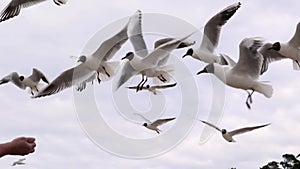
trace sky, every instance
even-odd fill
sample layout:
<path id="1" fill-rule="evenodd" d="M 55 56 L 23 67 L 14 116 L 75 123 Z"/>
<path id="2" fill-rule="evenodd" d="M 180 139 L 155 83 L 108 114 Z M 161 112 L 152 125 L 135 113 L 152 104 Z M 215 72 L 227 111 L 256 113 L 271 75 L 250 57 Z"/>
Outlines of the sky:
<path id="1" fill-rule="evenodd" d="M 163 133 L 159 135 L 143 127 L 141 121 L 131 121 L 123 117 L 128 113 L 118 109 L 116 94 L 113 90 L 113 80 L 90 86 L 87 90 L 93 92 L 93 99 L 100 114 L 95 114 L 91 108 L 84 104 L 90 100 L 79 100 L 83 94 L 74 92 L 71 87 L 55 95 L 38 99 L 32 99 L 29 92 L 21 90 L 10 84 L 0 86 L 1 105 L 2 109 L 0 116 L 0 142 L 6 142 L 20 136 L 32 136 L 36 138 L 36 152 L 26 156 L 26 165 L 17 167 L 34 169 L 67 168 L 75 169 L 118 168 L 143 168 L 156 169 L 179 168 L 238 168 L 249 169 L 261 167 L 271 161 L 279 161 L 284 153 L 299 154 L 300 129 L 298 122 L 300 115 L 299 97 L 296 93 L 300 93 L 298 72 L 292 69 L 292 60 L 284 60 L 270 64 L 268 71 L 259 79 L 271 83 L 274 90 L 273 96 L 269 99 L 260 94 L 254 93 L 252 109 L 248 110 L 245 104 L 246 92 L 226 86 L 223 94 L 214 93 L 213 84 L 218 82 L 212 75 L 195 76 L 197 72 L 206 65 L 190 57 L 180 59 L 187 49 L 181 49 L 173 53 L 176 63 L 174 75 L 179 84 L 174 88 L 163 91 L 156 97 L 149 93 L 128 91 L 128 99 L 135 111 L 142 113 L 162 109 L 155 118 L 177 117 L 176 121 L 161 127 Z M 97 48 L 94 38 L 100 42 L 104 40 L 98 38 L 112 36 L 120 27 L 114 27 L 110 36 L 105 28 L 129 17 L 139 9 L 147 16 L 155 16 L 152 13 L 186 22 L 202 31 L 206 21 L 215 14 L 227 6 L 238 1 L 207 1 L 201 0 L 173 1 L 167 0 L 139 1 L 135 0 L 121 1 L 69 0 L 67 4 L 58 7 L 51 0 L 22 10 L 19 16 L 4 22 L 0 23 L 0 39 L 1 57 L 0 76 L 5 76 L 14 71 L 26 76 L 31 74 L 33 68 L 39 68 L 51 81 L 63 71 L 76 65 L 76 60 L 69 57 L 88 54 Z M 299 17 L 299 1 L 255 1 L 241 1 L 241 7 L 222 29 L 217 53 L 225 53 L 237 61 L 239 52 L 238 44 L 246 37 L 264 37 L 268 42 L 287 41 L 293 36 Z M 202 138 L 205 128 L 203 124 L 195 121 L 195 112 L 198 119 L 207 120 L 212 111 L 215 98 L 224 98 L 217 120 L 218 126 L 231 130 L 241 127 L 271 123 L 270 126 L 242 135 L 236 136 L 237 143 L 227 143 L 219 133 L 215 132 L 204 140 Z M 10 168 L 11 163 L 22 157 L 14 156 L 7 156 L 0 159 L 0 168 Z M 128 41 L 112 60 L 118 60 L 132 49 Z M 160 32 L 151 32 L 145 35 L 147 45 L 151 47 L 155 38 L 161 36 Z M 106 125 L 114 132 L 133 142 L 119 140 L 106 131 L 102 124 Z M 132 158 L 121 153 L 140 153 L 144 155 L 143 150 L 151 153 L 146 156 L 139 155 Z M 97 124 L 92 117 L 101 115 L 101 123 Z M 0 1 L 0 8 L 4 8 L 9 1 Z M 190 40 L 197 40 L 196 46 L 202 40 L 194 35 Z M 131 81 L 134 86 L 141 77 L 136 77 Z M 177 36 L 181 37 L 189 33 L 183 31 Z M 156 23 L 155 17 L 150 23 Z M 164 24 L 157 23 L 156 28 Z M 186 77 L 190 83 L 184 83 Z M 176 131 L 183 137 L 177 137 Z M 146 146 L 141 146 L 140 139 Z M 105 144 L 112 146 L 103 148 Z M 155 107 L 160 104 L 164 107 Z"/>

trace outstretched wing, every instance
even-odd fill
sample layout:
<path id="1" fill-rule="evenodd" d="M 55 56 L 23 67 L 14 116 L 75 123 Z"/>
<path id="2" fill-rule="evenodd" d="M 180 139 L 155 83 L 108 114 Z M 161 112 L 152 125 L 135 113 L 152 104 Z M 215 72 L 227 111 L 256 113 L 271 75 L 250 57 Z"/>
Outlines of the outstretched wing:
<path id="1" fill-rule="evenodd" d="M 130 21 L 128 27 L 128 35 L 131 43 L 133 47 L 136 54 L 142 57 L 146 57 L 148 54 L 148 52 L 146 44 L 143 37 L 142 28 L 142 14 L 140 10 L 138 10 L 134 15 L 130 17 Z"/>
<path id="2" fill-rule="evenodd" d="M 156 126 L 156 127 L 168 122 L 173 120 L 177 118 L 167 118 L 165 119 L 159 119 L 153 122 L 151 125 Z"/>
<path id="3" fill-rule="evenodd" d="M 0 17 L 0 22 L 1 22 L 14 17 L 15 16 L 19 15 L 21 8 L 27 7 L 44 1 L 46 0 L 12 0 L 2 11 Z"/>
<path id="4" fill-rule="evenodd" d="M 152 88 L 159 89 L 164 89 L 176 86 L 178 84 L 176 83 L 172 83 L 174 84 L 160 85 L 156 85 L 152 86 Z"/>
<path id="5" fill-rule="evenodd" d="M 300 21 L 297 25 L 296 30 L 294 35 L 289 42 L 289 44 L 290 44 L 296 47 L 300 47 Z"/>
<path id="6" fill-rule="evenodd" d="M 241 74 L 250 76 L 254 78 L 258 78 L 261 72 L 261 69 L 263 61 L 263 57 L 261 53 L 257 51 L 263 44 L 263 40 L 260 38 L 247 38 L 243 39 L 239 46 L 240 50 L 239 59 L 237 63 L 232 69 L 233 72 L 237 74 Z"/>
<path id="7" fill-rule="evenodd" d="M 227 7 L 218 13 L 209 20 L 206 24 L 204 30 L 204 34 L 202 42 L 200 48 L 205 49 L 206 49 L 212 53 L 214 52 L 214 50 L 218 45 L 221 28 L 234 14 L 241 5 L 240 1 Z"/>
<path id="8" fill-rule="evenodd" d="M 247 127 L 235 130 L 228 132 L 228 134 L 232 135 L 232 136 L 240 134 L 254 130 L 260 128 L 270 125 L 270 123 L 267 124 L 258 126 L 251 127 Z"/>
<path id="9" fill-rule="evenodd" d="M 49 82 L 45 76 L 42 72 L 35 68 L 33 68 L 32 75 L 28 77 L 31 79 L 35 82 L 38 83 L 40 80 L 41 79 L 46 83 L 50 84 L 49 83 Z"/>
<path id="10" fill-rule="evenodd" d="M 288 58 L 284 56 L 279 53 L 279 52 L 275 50 L 271 50 L 269 49 L 273 46 L 272 45 L 271 43 L 265 43 L 259 50 L 259 51 L 263 56 L 263 62 L 261 70 L 261 74 L 262 74 L 267 71 L 269 63 L 283 59 Z"/>
<path id="11" fill-rule="evenodd" d="M 223 131 L 218 127 L 208 122 L 201 120 L 200 121 L 210 126 L 211 127 L 212 127 L 221 132 Z"/>
<path id="12" fill-rule="evenodd" d="M 134 114 L 139 116 L 145 120 L 146 122 L 150 124 L 152 122 L 146 118 L 142 115 L 138 113 L 134 113 Z"/>

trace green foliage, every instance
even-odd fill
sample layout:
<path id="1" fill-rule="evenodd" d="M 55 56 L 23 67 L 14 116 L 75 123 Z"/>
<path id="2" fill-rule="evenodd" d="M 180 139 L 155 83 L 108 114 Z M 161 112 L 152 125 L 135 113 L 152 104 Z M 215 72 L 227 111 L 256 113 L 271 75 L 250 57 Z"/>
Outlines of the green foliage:
<path id="1" fill-rule="evenodd" d="M 281 157 L 283 157 L 283 160 L 280 162 L 273 161 L 268 163 L 268 164 L 260 168 L 261 169 L 300 169 L 300 162 L 297 158 L 300 156 L 298 154 L 295 158 L 295 156 L 291 154 L 285 154 Z M 281 167 L 283 168 L 280 168 Z"/>

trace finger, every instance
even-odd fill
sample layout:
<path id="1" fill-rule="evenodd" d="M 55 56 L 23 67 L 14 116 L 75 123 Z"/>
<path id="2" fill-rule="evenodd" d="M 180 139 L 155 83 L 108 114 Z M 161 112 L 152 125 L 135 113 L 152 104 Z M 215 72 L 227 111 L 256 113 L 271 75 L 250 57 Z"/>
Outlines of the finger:
<path id="1" fill-rule="evenodd" d="M 32 143 L 36 142 L 35 141 L 35 138 L 31 137 L 28 137 L 26 138 L 27 142 Z"/>

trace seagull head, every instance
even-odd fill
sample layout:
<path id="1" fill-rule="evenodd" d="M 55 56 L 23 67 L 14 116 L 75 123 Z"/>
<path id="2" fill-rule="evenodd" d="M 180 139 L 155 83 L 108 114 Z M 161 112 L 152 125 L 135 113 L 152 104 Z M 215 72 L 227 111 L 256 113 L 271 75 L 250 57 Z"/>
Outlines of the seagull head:
<path id="1" fill-rule="evenodd" d="M 187 50 L 186 54 L 185 54 L 181 57 L 183 58 L 187 56 L 192 56 L 194 52 L 192 48 L 191 48 Z"/>
<path id="2" fill-rule="evenodd" d="M 24 79 L 24 76 L 20 76 L 19 79 L 21 81 L 25 80 Z"/>
<path id="3" fill-rule="evenodd" d="M 214 73 L 214 63 L 210 63 L 212 64 L 208 64 L 208 65 L 204 67 L 204 69 L 198 72 L 197 75 L 204 73 Z"/>
<path id="4" fill-rule="evenodd" d="M 281 46 L 279 42 L 275 42 L 270 48 L 267 49 L 270 50 L 272 49 L 278 51 L 281 49 Z"/>
<path id="5" fill-rule="evenodd" d="M 222 129 L 221 132 L 222 134 L 226 134 L 227 133 L 226 129 Z"/>
<path id="6" fill-rule="evenodd" d="M 86 62 L 87 58 L 87 57 L 83 55 L 79 57 L 77 61 L 78 62 L 82 62 L 82 63 Z"/>
<path id="7" fill-rule="evenodd" d="M 121 60 L 128 59 L 128 60 L 132 60 L 134 57 L 134 53 L 133 52 L 129 52 L 122 58 L 121 59 Z"/>
<path id="8" fill-rule="evenodd" d="M 143 126 L 147 127 L 147 123 L 143 123 Z"/>

